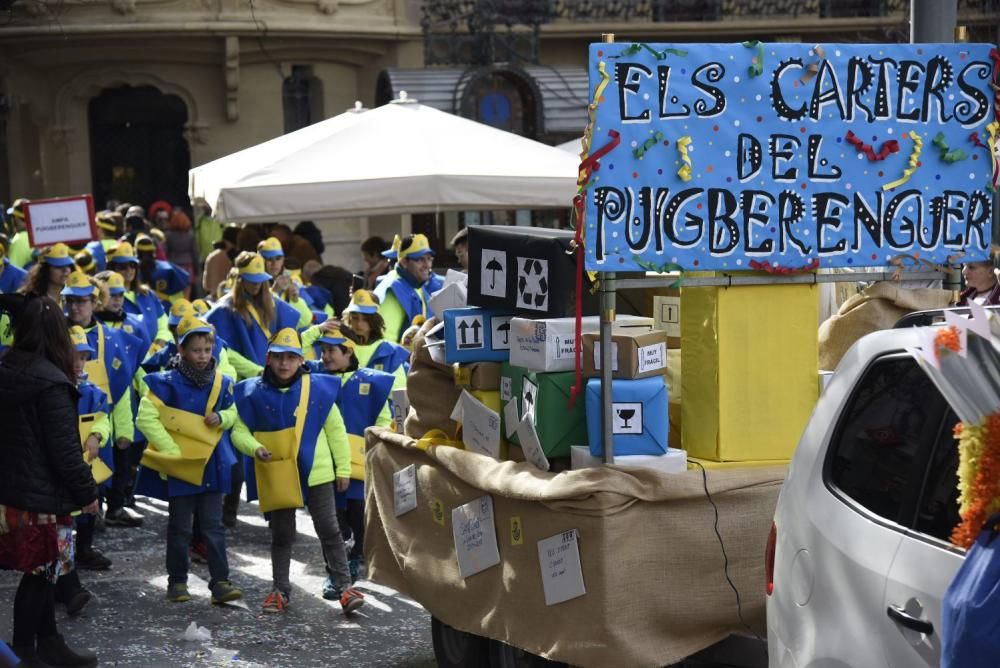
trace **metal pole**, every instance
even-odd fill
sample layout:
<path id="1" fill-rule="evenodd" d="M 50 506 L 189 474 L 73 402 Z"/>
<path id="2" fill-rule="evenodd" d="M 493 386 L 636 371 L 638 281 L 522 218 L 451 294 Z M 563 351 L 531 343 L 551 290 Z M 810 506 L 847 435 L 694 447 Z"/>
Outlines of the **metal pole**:
<path id="1" fill-rule="evenodd" d="M 613 413 L 613 377 L 612 332 L 616 308 L 616 281 L 614 273 L 602 273 L 599 277 L 600 283 L 601 307 L 600 316 L 601 368 L 602 424 L 603 462 L 608 465 L 614 463 Z M 613 34 L 602 34 L 602 42 L 613 43 L 615 38 Z"/>
<path id="2" fill-rule="evenodd" d="M 957 21 L 957 0 L 910 0 L 910 22 L 911 26 L 910 43 L 914 44 L 923 43 L 951 43 L 955 41 Z M 958 291 L 961 287 L 961 269 L 955 268 L 946 274 L 943 281 L 943 289 Z"/>

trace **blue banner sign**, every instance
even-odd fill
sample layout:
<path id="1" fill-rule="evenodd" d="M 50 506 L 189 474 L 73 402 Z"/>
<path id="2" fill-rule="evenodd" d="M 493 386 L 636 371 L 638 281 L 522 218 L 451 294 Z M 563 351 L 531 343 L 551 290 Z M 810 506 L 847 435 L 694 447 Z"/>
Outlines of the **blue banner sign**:
<path id="1" fill-rule="evenodd" d="M 939 263 L 987 259 L 990 246 L 998 128 L 995 119 L 991 46 L 979 44 L 692 44 L 591 44 L 590 49 L 590 89 L 595 108 L 590 156 L 580 167 L 585 181 L 586 269 L 596 271 L 686 269 L 787 271 L 807 268 L 884 266 L 900 257 Z"/>

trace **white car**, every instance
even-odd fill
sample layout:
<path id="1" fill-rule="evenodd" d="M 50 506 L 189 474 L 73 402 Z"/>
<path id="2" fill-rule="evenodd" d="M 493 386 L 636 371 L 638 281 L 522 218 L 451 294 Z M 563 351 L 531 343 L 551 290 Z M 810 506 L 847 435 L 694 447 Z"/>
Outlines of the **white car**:
<path id="1" fill-rule="evenodd" d="M 779 499 L 767 553 L 767 621 L 770 668 L 937 668 L 940 658 L 940 611 L 944 593 L 964 557 L 964 551 L 950 544 L 949 535 L 958 522 L 957 445 L 952 432 L 958 420 L 948 403 L 905 348 L 919 345 L 915 329 L 896 329 L 867 335 L 847 353 L 818 402 L 797 449 Z"/>

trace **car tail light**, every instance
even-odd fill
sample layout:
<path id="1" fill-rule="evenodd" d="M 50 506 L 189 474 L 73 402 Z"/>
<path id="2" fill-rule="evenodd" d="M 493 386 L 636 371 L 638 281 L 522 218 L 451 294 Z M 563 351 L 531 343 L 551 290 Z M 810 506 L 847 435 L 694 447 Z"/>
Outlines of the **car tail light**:
<path id="1" fill-rule="evenodd" d="M 774 590 L 774 571 L 776 547 L 777 533 L 776 525 L 772 523 L 767 542 L 765 556 L 766 592 L 768 596 L 772 595 Z"/>

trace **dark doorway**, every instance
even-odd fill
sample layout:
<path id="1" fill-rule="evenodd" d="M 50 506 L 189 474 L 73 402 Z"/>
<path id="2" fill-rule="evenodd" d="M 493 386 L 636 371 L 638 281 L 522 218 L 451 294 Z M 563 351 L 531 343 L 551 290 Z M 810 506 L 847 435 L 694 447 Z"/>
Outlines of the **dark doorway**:
<path id="1" fill-rule="evenodd" d="M 189 147 L 184 137 L 184 128 L 188 121 L 186 105 L 178 96 L 165 94 L 150 86 L 133 87 L 125 86 L 106 90 L 89 102 L 89 114 L 93 192 L 96 207 L 103 208 L 109 200 L 128 202 L 146 207 L 152 202 L 162 199 L 174 204 L 187 204 L 188 172 L 191 166 Z"/>

